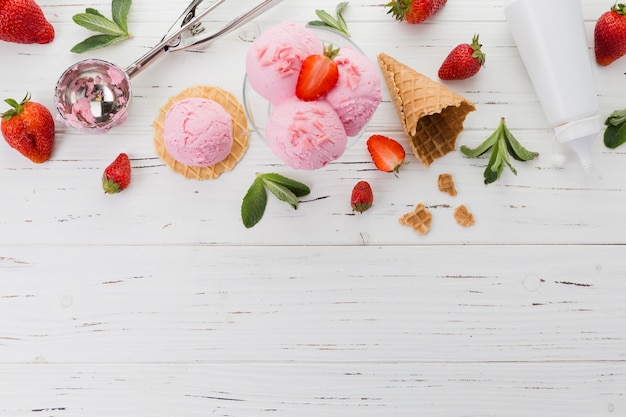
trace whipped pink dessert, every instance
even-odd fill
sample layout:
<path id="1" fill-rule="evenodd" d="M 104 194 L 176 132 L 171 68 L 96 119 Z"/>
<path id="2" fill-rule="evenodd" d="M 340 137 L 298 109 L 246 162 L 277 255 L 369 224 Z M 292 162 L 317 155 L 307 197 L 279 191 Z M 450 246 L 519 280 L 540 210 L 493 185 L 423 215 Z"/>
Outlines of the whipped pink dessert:
<path id="1" fill-rule="evenodd" d="M 348 46 L 341 46 L 338 56 L 334 60 L 338 67 L 339 75 L 339 81 L 332 90 L 327 93 L 324 99 L 330 104 L 340 117 L 348 136 L 356 136 L 370 120 L 382 99 L 381 84 L 379 72 L 379 67 L 360 52 Z"/>
<path id="2" fill-rule="evenodd" d="M 266 130 L 266 138 L 271 150 L 289 166 L 296 169 L 311 170 L 318 169 L 339 158 L 346 149 L 347 137 L 344 127 L 338 115 L 329 104 L 324 101 L 301 101 L 296 98 L 286 101 L 275 107 L 270 116 Z"/>
<path id="3" fill-rule="evenodd" d="M 163 137 L 165 147 L 172 157 L 183 164 L 194 167 L 206 167 L 214 165 L 223 160 L 229 155 L 233 142 L 233 127 L 231 115 L 219 104 L 214 101 L 203 98 L 188 98 L 175 103 L 168 111 L 165 117 Z"/>
<path id="4" fill-rule="evenodd" d="M 303 60 L 310 55 L 323 53 L 322 43 L 313 31 L 293 22 L 285 22 L 274 26 L 259 36 L 253 43 L 246 56 L 246 70 L 249 83 L 254 90 L 274 105 L 294 96 L 297 81 Z"/>

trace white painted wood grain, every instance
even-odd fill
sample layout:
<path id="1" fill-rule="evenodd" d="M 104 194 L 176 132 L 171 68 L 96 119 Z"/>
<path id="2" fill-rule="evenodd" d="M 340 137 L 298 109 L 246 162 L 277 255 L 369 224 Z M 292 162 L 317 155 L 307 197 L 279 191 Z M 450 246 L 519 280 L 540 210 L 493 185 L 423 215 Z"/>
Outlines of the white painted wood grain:
<path id="1" fill-rule="evenodd" d="M 534 161 L 516 164 L 518 176 L 506 171 L 498 184 L 483 185 L 484 159 L 469 160 L 456 151 L 425 169 L 412 155 L 398 178 L 374 170 L 363 139 L 350 148 L 338 162 L 314 172 L 288 170 L 254 134 L 249 150 L 235 170 L 214 181 L 189 181 L 173 173 L 157 158 L 152 146 L 152 122 L 161 104 L 184 88 L 198 84 L 219 85 L 241 97 L 245 53 L 250 44 L 236 31 L 202 50 L 166 56 L 133 80 L 134 98 L 128 122 L 105 135 L 83 135 L 57 123 L 57 140 L 51 161 L 35 166 L 0 142 L 0 416 L 21 417 L 118 416 L 360 416 L 523 417 L 532 415 L 577 417 L 626 415 L 626 323 L 624 149 L 607 150 L 599 137 L 593 147 L 594 171 L 586 176 L 570 158 L 562 170 L 551 166 L 552 135 L 504 21 L 502 0 L 451 1 L 432 19 L 421 25 L 400 24 L 385 14 L 384 2 L 351 0 L 346 13 L 353 37 L 370 58 L 384 51 L 432 78 L 449 49 L 480 31 L 488 64 L 475 78 L 445 84 L 477 104 L 456 144 L 477 145 L 505 118 L 517 139 L 541 155 Z M 50 0 L 40 3 L 58 33 L 54 43 L 43 46 L 0 43 L 0 96 L 21 98 L 26 92 L 53 109 L 53 87 L 62 70 L 86 56 L 72 55 L 68 49 L 90 33 L 71 22 L 72 15 L 92 6 L 109 15 L 110 1 L 76 2 Z M 188 2 L 134 0 L 130 17 L 132 40 L 88 54 L 126 66 L 156 44 Z M 312 186 L 297 211 L 271 198 L 262 223 L 247 231 L 239 216 L 240 201 L 257 172 L 280 172 Z M 624 60 L 605 68 L 593 67 L 603 117 L 626 105 Z M 285 1 L 255 21 L 260 31 L 286 19 L 304 23 L 314 18 L 315 7 L 333 11 L 337 1 Z M 105 196 L 100 189 L 101 170 L 122 150 L 130 154 L 133 173 L 132 187 L 117 196 Z M 367 132 L 394 136 L 408 148 L 387 90 Z M 434 213 L 432 230 L 422 237 L 396 220 L 421 201 Z M 354 214 L 348 204 L 351 187 L 363 178 L 374 187 L 375 205 L 365 214 Z M 582 0 L 589 50 L 593 57 L 593 28 L 597 17 L 611 5 L 595 0 Z M 216 28 L 256 0 L 226 3 L 206 24 Z M 452 211 L 464 203 L 476 217 L 476 225 L 464 230 L 453 221 Z M 455 199 L 436 190 L 437 175 L 453 173 L 459 194 Z"/>

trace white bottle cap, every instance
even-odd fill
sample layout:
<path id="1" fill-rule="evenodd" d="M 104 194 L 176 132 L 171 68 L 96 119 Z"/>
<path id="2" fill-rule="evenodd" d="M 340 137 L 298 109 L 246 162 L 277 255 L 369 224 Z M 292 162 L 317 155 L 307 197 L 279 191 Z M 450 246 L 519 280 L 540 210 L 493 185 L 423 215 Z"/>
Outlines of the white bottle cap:
<path id="1" fill-rule="evenodd" d="M 593 141 L 602 128 L 598 115 L 569 122 L 560 125 L 555 128 L 555 135 L 558 141 L 566 145 L 576 153 L 586 173 L 592 171 L 591 148 Z"/>

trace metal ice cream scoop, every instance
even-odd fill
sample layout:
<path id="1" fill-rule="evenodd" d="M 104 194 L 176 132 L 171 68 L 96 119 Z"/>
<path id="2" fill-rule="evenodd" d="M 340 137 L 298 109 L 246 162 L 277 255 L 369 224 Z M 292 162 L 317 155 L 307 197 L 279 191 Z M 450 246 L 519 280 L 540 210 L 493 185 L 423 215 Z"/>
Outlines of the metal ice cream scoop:
<path id="1" fill-rule="evenodd" d="M 251 9 L 235 18 L 219 30 L 211 34 L 204 34 L 204 29 L 201 24 L 200 20 L 226 0 L 216 0 L 205 9 L 196 14 L 196 9 L 204 0 L 193 0 L 161 41 L 143 56 L 125 69 L 107 61 L 96 59 L 87 59 L 74 64 L 61 75 L 55 89 L 55 104 L 61 117 L 66 124 L 80 130 L 104 132 L 126 120 L 128 107 L 131 99 L 131 79 L 166 52 L 180 51 L 207 44 L 247 22 L 283 0 L 265 0 Z"/>

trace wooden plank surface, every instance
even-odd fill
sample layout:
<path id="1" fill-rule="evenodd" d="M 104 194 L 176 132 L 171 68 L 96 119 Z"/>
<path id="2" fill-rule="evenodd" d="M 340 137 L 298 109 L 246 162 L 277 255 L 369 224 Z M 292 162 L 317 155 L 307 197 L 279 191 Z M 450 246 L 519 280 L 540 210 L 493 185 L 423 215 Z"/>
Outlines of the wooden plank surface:
<path id="1" fill-rule="evenodd" d="M 599 137 L 593 145 L 594 171 L 585 175 L 570 154 L 563 168 L 552 165 L 553 150 L 559 151 L 507 27 L 501 0 L 450 0 L 438 14 L 422 25 L 400 24 L 385 13 L 384 2 L 352 0 L 345 12 L 354 40 L 372 60 L 383 51 L 433 78 L 448 50 L 480 31 L 488 64 L 473 79 L 445 84 L 474 102 L 478 110 L 469 115 L 456 145 L 476 146 L 494 130 L 501 116 L 524 146 L 541 154 L 535 161 L 516 164 L 518 175 L 506 171 L 499 182 L 487 186 L 481 181 L 486 159 L 467 159 L 456 151 L 425 169 L 412 155 L 398 177 L 374 170 L 362 137 L 338 161 L 319 171 L 294 171 L 284 166 L 254 133 L 246 155 L 235 169 L 214 181 L 189 181 L 172 172 L 155 156 L 151 126 L 159 108 L 173 95 L 190 85 L 219 85 L 241 98 L 245 55 L 253 35 L 287 19 L 302 23 L 314 18 L 315 7 L 333 11 L 336 1 L 284 1 L 254 22 L 203 49 L 169 55 L 133 79 L 134 97 L 128 122 L 104 135 L 81 134 L 57 123 L 56 146 L 50 162 L 34 165 L 0 142 L 0 330 L 0 417 L 138 416 L 404 416 L 471 417 L 543 415 L 577 417 L 626 415 L 626 280 L 623 149 L 607 150 Z M 72 15 L 92 6 L 109 15 L 109 1 L 79 2 L 39 1 L 57 33 L 54 43 L 42 46 L 0 43 L 0 96 L 21 98 L 26 91 L 53 110 L 53 88 L 64 68 L 85 57 L 69 53 L 70 47 L 90 34 L 70 21 Z M 187 2 L 134 0 L 129 20 L 133 39 L 89 54 L 126 66 L 158 42 Z M 240 202 L 258 172 L 278 172 L 308 184 L 312 190 L 296 210 L 271 198 L 264 219 L 251 230 L 241 225 Z M 603 118 L 626 105 L 626 60 L 604 68 L 592 65 Z M 103 168 L 120 152 L 128 152 L 134 172 L 131 187 L 117 196 L 104 195 L 99 184 Z M 407 146 L 387 89 L 367 132 L 393 136 Z M 431 231 L 422 237 L 397 221 L 420 201 L 434 214 Z M 375 204 L 367 213 L 353 214 L 348 201 L 353 184 L 363 179 L 373 184 Z M 590 57 L 595 21 L 611 4 L 582 0 Z M 222 5 L 206 23 L 216 28 L 256 1 L 246 0 Z M 451 214 L 459 204 L 467 205 L 477 219 L 475 227 L 461 228 Z M 460 194 L 453 198 L 437 190 L 437 176 L 451 172 Z"/>

